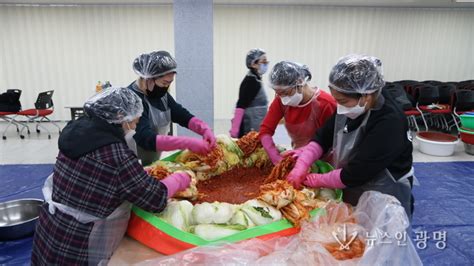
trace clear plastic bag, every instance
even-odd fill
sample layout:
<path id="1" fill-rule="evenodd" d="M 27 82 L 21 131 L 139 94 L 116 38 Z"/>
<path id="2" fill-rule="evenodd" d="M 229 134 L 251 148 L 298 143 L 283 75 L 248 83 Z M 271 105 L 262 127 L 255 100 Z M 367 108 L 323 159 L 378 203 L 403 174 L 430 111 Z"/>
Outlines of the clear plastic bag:
<path id="1" fill-rule="evenodd" d="M 320 216 L 311 221 L 302 224 L 301 233 L 288 237 L 275 238 L 268 240 L 252 239 L 233 244 L 225 243 L 194 248 L 171 256 L 148 260 L 138 263 L 138 265 L 193 265 L 197 264 L 214 265 L 338 265 L 403 265 L 422 265 L 421 261 L 411 240 L 405 231 L 409 226 L 408 218 L 403 208 L 398 201 L 392 196 L 373 191 L 364 193 L 359 200 L 359 204 L 353 209 L 345 203 L 330 202 L 326 207 L 326 215 Z M 346 255 L 351 252 L 355 252 L 358 247 L 361 256 L 343 260 L 337 260 L 329 250 L 336 254 Z M 366 247 L 360 252 L 360 244 Z"/>

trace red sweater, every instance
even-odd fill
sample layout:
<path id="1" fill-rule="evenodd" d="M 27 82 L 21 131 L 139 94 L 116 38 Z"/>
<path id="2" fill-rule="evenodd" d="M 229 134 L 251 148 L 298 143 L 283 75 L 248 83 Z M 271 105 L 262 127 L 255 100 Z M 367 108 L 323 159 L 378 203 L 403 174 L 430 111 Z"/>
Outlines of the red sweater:
<path id="1" fill-rule="evenodd" d="M 280 120 L 284 117 L 286 123 L 296 124 L 303 123 L 311 115 L 314 104 L 311 104 L 312 101 L 317 101 L 319 109 L 317 118 L 314 125 L 316 129 L 321 127 L 328 118 L 332 116 L 336 109 L 336 101 L 330 94 L 323 91 L 324 90 L 320 90 L 319 96 L 304 105 L 295 107 L 283 105 L 279 96 L 275 97 L 270 106 L 269 110 L 260 127 L 260 135 L 262 136 L 266 134 L 273 136 L 276 128 Z"/>

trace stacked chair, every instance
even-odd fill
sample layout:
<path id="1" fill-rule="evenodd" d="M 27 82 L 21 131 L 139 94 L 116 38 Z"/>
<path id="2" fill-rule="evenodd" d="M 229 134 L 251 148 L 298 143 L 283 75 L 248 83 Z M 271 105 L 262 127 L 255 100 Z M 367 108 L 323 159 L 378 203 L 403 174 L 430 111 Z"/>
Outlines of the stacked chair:
<path id="1" fill-rule="evenodd" d="M 423 122 L 424 126 L 427 131 L 431 128 L 450 132 L 455 126 L 459 133 L 459 115 L 468 112 L 474 112 L 474 80 L 468 80 L 457 82 L 444 82 L 433 80 L 428 80 L 420 82 L 413 80 L 402 80 L 389 83 L 384 89 L 391 90 L 395 86 L 399 91 L 401 86 L 412 103 L 412 108 L 409 109 L 405 99 L 403 102 L 397 101 L 404 110 L 411 128 L 419 131 L 419 120 Z"/>
<path id="2" fill-rule="evenodd" d="M 16 114 L 27 118 L 26 126 L 28 134 L 31 134 L 28 125 L 30 123 L 36 123 L 36 132 L 40 133 L 40 127 L 48 132 L 48 138 L 51 139 L 51 134 L 48 128 L 44 127 L 41 122 L 47 121 L 51 123 L 58 128 L 59 133 L 61 133 L 61 128 L 57 124 L 50 120 L 47 116 L 51 115 L 54 111 L 54 106 L 52 98 L 54 91 L 50 90 L 51 91 L 40 92 L 35 103 L 35 108 L 20 111 Z M 23 140 L 24 136 L 22 133 L 25 127 L 23 127 L 20 132 L 20 136 Z"/>

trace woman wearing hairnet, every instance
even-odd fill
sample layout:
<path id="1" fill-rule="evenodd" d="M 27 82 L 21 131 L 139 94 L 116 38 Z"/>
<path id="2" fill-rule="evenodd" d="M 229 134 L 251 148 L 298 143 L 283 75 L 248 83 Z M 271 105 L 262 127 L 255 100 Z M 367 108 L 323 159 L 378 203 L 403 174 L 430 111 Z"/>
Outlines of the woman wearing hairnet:
<path id="1" fill-rule="evenodd" d="M 317 133 L 309 144 L 298 150 L 290 152 L 297 158 L 296 165 L 287 177 L 288 181 L 298 188 L 302 184 L 311 187 L 340 188 L 344 189 L 343 200 L 355 206 L 362 193 L 369 190 L 373 190 L 392 195 L 400 201 L 410 219 L 413 211 L 413 199 L 411 192 L 413 182 L 412 153 L 412 145 L 406 118 L 403 112 L 387 92 L 382 90 L 384 83 L 381 67 L 381 61 L 375 57 L 360 55 L 350 55 L 340 59 L 332 69 L 329 78 L 331 92 L 337 102 L 337 112 Z M 326 174 L 308 174 L 309 166 L 324 154 L 332 150 L 332 162 L 336 169 Z"/>
<path id="2" fill-rule="evenodd" d="M 262 75 L 268 70 L 268 63 L 265 51 L 257 48 L 249 51 L 246 56 L 246 65 L 249 70 L 241 83 L 239 91 L 239 98 L 237 102 L 229 133 L 230 133 L 231 137 L 239 138 L 253 130 L 259 131 L 260 125 L 267 112 L 268 104 L 262 81 Z"/>
<path id="3" fill-rule="evenodd" d="M 174 173 L 161 181 L 147 175 L 133 151 L 128 148 L 124 137 L 129 130 L 133 130 L 143 110 L 141 99 L 127 88 L 111 88 L 94 96 L 85 103 L 86 116 L 71 122 L 65 127 L 58 141 L 59 151 L 53 173 L 47 179 L 43 188 L 45 203 L 41 209 L 35 234 L 31 261 L 33 265 L 90 265 L 105 264 L 119 244 L 126 230 L 132 204 L 151 212 L 160 212 L 165 208 L 169 197 L 189 186 L 190 178 L 188 174 L 183 172 Z"/>
<path id="4" fill-rule="evenodd" d="M 143 101 L 144 112 L 138 123 L 134 137 L 138 147 L 138 156 L 142 161 L 143 165 L 147 165 L 159 159 L 162 151 L 169 151 L 179 149 L 188 149 L 194 152 L 202 154 L 209 152 L 216 142 L 213 132 L 206 123 L 194 116 L 186 109 L 179 104 L 174 99 L 168 92 L 169 87 L 174 80 L 176 72 L 177 64 L 173 57 L 167 51 L 157 51 L 146 54 L 142 54 L 135 59 L 133 63 L 133 69 L 139 78 L 127 87 L 137 94 Z M 177 123 L 182 126 L 187 128 L 200 135 L 203 136 L 203 140 L 190 137 L 167 136 L 171 122 Z"/>
<path id="5" fill-rule="evenodd" d="M 270 83 L 277 96 L 273 101 L 260 129 L 260 139 L 263 146 L 273 163 L 277 164 L 282 158 L 273 141 L 272 137 L 281 118 L 285 119 L 285 126 L 292 141 L 293 148 L 298 148 L 307 144 L 314 135 L 317 129 L 321 127 L 324 123 L 336 111 L 336 103 L 332 96 L 316 87 L 310 87 L 308 83 L 311 79 L 311 73 L 307 67 L 293 62 L 285 61 L 281 61 L 274 66 L 270 74 Z"/>

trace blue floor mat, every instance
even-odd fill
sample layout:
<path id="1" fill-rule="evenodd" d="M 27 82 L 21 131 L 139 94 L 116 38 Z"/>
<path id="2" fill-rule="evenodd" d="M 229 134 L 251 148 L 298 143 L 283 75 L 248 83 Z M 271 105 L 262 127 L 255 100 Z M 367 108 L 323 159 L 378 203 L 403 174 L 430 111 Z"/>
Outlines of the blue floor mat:
<path id="1" fill-rule="evenodd" d="M 415 211 L 412 226 L 413 231 L 412 239 L 422 260 L 425 265 L 474 265 L 474 162 L 437 162 L 435 163 L 414 163 L 415 173 L 421 184 L 412 190 L 415 197 Z M 45 179 L 52 171 L 54 165 L 0 165 L 0 202 L 27 197 L 42 198 L 41 189 Z M 32 237 L 14 241 L 0 242 L 0 264 L 28 265 L 32 246 Z M 422 235 L 429 237 L 426 241 L 426 248 L 421 240 Z M 447 240 L 441 239 L 444 232 Z"/>
<path id="2" fill-rule="evenodd" d="M 0 202 L 4 202 L 22 198 L 37 198 L 44 199 L 42 193 L 41 189 L 48 175 L 52 173 L 54 164 L 35 164 L 33 165 L 0 165 Z M 30 261 L 33 238 L 31 237 L 13 241 L 0 242 L 0 265 L 29 265 Z"/>
<path id="3" fill-rule="evenodd" d="M 422 260 L 425 265 L 473 265 L 474 259 L 474 162 L 450 162 L 444 163 L 414 163 L 415 173 L 420 182 L 420 186 L 415 186 L 413 192 L 415 199 L 415 210 L 412 225 L 414 243 Z M 426 240 L 426 248 L 423 240 L 425 236 L 430 238 Z M 445 233 L 445 240 L 442 238 Z"/>
<path id="4" fill-rule="evenodd" d="M 0 165 L 0 202 L 2 202 L 22 198 L 39 198 L 43 199 L 41 189 L 47 176 L 52 173 L 54 164 L 15 164 L 13 165 Z"/>

